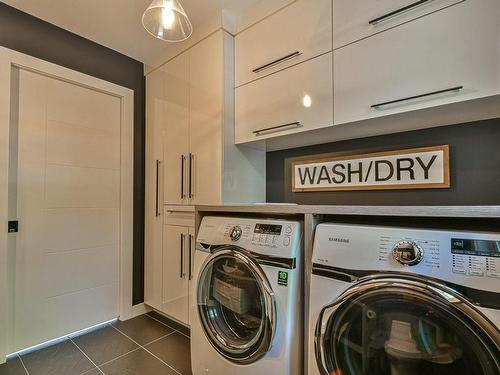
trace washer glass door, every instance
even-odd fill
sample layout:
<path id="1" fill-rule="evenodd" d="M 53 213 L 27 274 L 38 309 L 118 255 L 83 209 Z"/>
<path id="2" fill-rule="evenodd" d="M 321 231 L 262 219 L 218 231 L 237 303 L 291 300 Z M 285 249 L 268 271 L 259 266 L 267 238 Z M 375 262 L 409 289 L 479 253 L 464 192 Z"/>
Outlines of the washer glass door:
<path id="1" fill-rule="evenodd" d="M 243 364 L 255 362 L 269 351 L 271 346 L 275 327 L 275 306 L 274 295 L 266 276 L 258 263 L 243 250 L 233 247 L 225 247 L 215 251 L 206 261 L 199 276 L 197 294 L 199 316 L 206 336 L 217 351 L 231 361 Z"/>
<path id="2" fill-rule="evenodd" d="M 437 284 L 402 278 L 383 277 L 378 279 L 361 282 L 346 292 L 333 304 L 325 307 L 320 316 L 316 330 L 316 355 L 321 374 L 338 375 L 492 375 L 500 374 L 499 330 L 466 300 L 446 287 Z"/>

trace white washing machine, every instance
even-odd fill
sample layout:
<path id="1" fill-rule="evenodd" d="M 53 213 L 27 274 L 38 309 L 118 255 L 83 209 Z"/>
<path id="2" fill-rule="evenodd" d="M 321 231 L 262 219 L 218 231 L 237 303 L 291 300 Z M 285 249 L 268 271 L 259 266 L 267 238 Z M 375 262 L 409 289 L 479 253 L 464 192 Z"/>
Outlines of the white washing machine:
<path id="1" fill-rule="evenodd" d="M 315 231 L 309 324 L 309 350 L 308 363 L 309 375 L 417 375 L 496 375 L 500 374 L 500 234 L 394 228 L 390 227 L 326 224 L 320 224 Z"/>
<path id="2" fill-rule="evenodd" d="M 203 217 L 197 236 L 194 268 L 196 283 L 192 291 L 191 314 L 191 342 L 192 370 L 194 375 L 218 374 L 255 375 L 259 374 L 284 375 L 301 374 L 302 364 L 302 308 L 301 269 L 302 227 L 300 222 L 280 220 L 219 217 Z"/>

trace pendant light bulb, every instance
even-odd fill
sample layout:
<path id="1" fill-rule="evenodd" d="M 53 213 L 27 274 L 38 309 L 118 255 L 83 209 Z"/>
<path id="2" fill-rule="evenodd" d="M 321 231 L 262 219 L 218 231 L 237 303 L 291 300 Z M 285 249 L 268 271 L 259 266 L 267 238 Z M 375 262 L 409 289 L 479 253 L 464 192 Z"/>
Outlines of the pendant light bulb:
<path id="1" fill-rule="evenodd" d="M 175 15 L 173 10 L 172 9 L 172 5 L 173 5 L 171 1 L 167 1 L 165 2 L 165 6 L 166 7 L 162 8 L 162 18 L 163 28 L 171 30 L 175 20 Z"/>
<path id="2" fill-rule="evenodd" d="M 187 15 L 178 0 L 154 0 L 145 11 L 142 17 L 142 22 L 145 29 L 156 38 L 171 42 L 182 41 L 188 38 L 192 33 L 192 26 Z"/>

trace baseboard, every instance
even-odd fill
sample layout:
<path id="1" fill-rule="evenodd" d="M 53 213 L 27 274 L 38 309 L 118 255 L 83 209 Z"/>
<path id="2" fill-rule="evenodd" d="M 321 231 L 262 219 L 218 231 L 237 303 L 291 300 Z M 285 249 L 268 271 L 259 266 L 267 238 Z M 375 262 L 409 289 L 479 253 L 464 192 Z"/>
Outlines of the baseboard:
<path id="1" fill-rule="evenodd" d="M 152 310 L 151 307 L 148 306 L 143 303 L 135 305 L 132 308 L 132 318 L 137 316 L 142 315 Z"/>

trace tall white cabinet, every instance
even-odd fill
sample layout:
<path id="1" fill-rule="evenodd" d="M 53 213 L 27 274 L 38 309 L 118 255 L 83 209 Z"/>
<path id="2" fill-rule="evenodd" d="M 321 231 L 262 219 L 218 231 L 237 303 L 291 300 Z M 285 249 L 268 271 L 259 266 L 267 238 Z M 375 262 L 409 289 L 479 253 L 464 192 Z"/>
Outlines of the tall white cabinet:
<path id="1" fill-rule="evenodd" d="M 259 149 L 234 145 L 234 47 L 233 37 L 221 29 L 166 63 L 147 76 L 146 216 L 145 271 L 145 303 L 185 324 L 189 324 L 188 308 L 192 278 L 191 269 L 194 247 L 194 205 L 212 204 L 265 202 L 265 151 Z"/>

